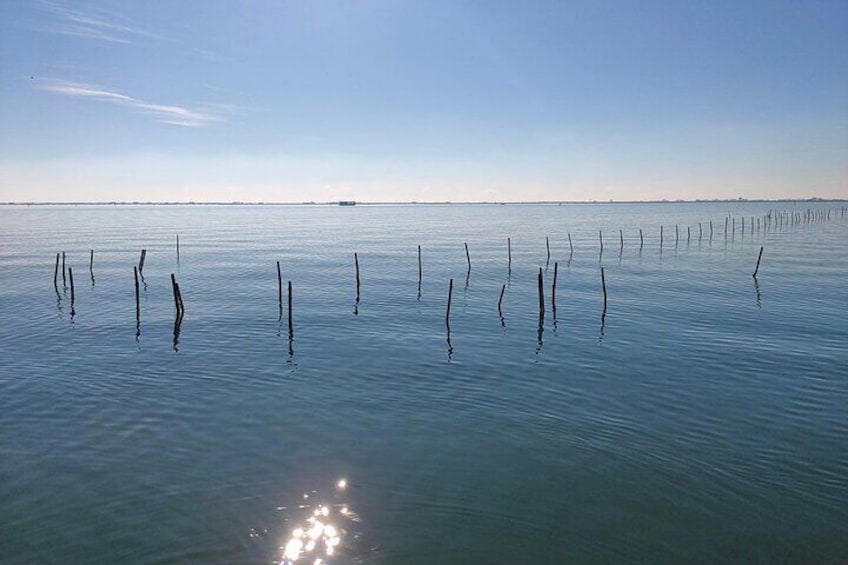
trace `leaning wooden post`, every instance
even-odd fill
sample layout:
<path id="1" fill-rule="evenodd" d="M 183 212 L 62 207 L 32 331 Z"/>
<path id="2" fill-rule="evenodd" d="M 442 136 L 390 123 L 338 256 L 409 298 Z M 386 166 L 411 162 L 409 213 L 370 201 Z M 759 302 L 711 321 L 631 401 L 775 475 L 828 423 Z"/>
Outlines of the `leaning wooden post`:
<path id="1" fill-rule="evenodd" d="M 549 238 L 550 237 L 546 236 L 546 264 L 549 263 L 550 259 L 550 251 Z"/>
<path id="2" fill-rule="evenodd" d="M 600 251 L 601 255 L 603 252 L 603 245 L 602 232 L 599 228 L 599 235 Z"/>
<path id="3" fill-rule="evenodd" d="M 508 271 L 511 272 L 511 240 L 508 236 L 507 240 L 508 246 Z"/>
<path id="4" fill-rule="evenodd" d="M 470 255 L 469 250 L 467 242 L 463 245 L 465 245 L 465 249 L 467 261 L 467 270 L 469 274 L 471 270 L 471 266 Z"/>
<path id="5" fill-rule="evenodd" d="M 498 311 L 499 315 L 502 319 L 503 316 L 502 311 L 502 304 L 504 296 L 506 285 L 507 284 L 502 284 L 502 286 L 498 302 Z"/>
<path id="6" fill-rule="evenodd" d="M 136 313 L 137 323 L 140 319 L 140 306 L 139 283 L 139 278 L 137 266 L 134 266 L 134 271 L 135 293 Z"/>
<path id="7" fill-rule="evenodd" d="M 172 272 L 171 276 L 172 288 L 173 296 L 175 304 L 175 308 L 177 317 L 181 316 L 180 315 L 180 304 L 179 293 L 177 285 L 174 274 Z M 141 269 L 138 270 L 141 272 Z"/>
<path id="8" fill-rule="evenodd" d="M 539 306 L 539 312 L 541 318 L 544 314 L 544 303 L 543 280 L 543 273 L 542 268 L 539 268 L 538 279 L 538 284 Z"/>
<path id="9" fill-rule="evenodd" d="M 641 228 L 639 229 L 640 245 L 640 252 L 642 249 L 644 244 L 643 233 Z"/>
<path id="10" fill-rule="evenodd" d="M 60 253 L 57 253 L 56 257 L 56 261 L 54 271 L 54 287 L 57 291 L 58 293 L 58 286 L 57 282 L 58 278 L 58 273 L 60 257 Z"/>
<path id="11" fill-rule="evenodd" d="M 758 257 L 756 265 L 755 270 L 752 275 L 752 277 L 756 279 L 759 267 L 763 252 L 763 246 L 761 246 Z"/>
<path id="12" fill-rule="evenodd" d="M 62 266 L 63 286 L 63 290 L 67 288 L 66 267 L 66 255 L 64 251 L 62 253 Z"/>
<path id="13" fill-rule="evenodd" d="M 140 274 L 143 276 L 143 269 L 146 256 L 146 249 L 142 249 L 141 252 L 138 268 Z"/>
<path id="14" fill-rule="evenodd" d="M 607 308 L 607 295 L 605 283 L 604 269 L 605 268 L 601 267 L 601 277 L 602 287 L 604 299 L 604 306 L 603 308 L 605 312 Z"/>
<path id="15" fill-rule="evenodd" d="M 623 236 L 623 230 L 621 229 L 619 230 L 620 234 L 620 253 L 623 252 L 623 243 L 624 245 Z"/>
<path id="16" fill-rule="evenodd" d="M 570 249 L 570 254 L 573 254 L 573 247 L 572 240 L 570 232 L 568 232 L 568 237 Z"/>
<path id="17" fill-rule="evenodd" d="M 449 289 L 447 302 L 446 311 L 445 321 L 447 330 L 450 331 L 450 314 L 452 297 L 453 281 L 452 277 L 449 281 Z"/>

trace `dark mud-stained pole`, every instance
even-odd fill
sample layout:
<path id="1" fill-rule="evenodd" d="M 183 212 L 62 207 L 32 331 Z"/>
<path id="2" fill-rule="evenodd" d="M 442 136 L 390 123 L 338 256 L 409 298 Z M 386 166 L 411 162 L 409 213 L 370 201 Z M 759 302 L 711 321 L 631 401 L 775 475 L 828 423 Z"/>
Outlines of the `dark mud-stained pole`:
<path id="1" fill-rule="evenodd" d="M 711 219 L 709 222 L 710 231 L 709 240 L 711 243 L 713 236 L 713 223 Z"/>
<path id="2" fill-rule="evenodd" d="M 287 282 L 288 296 L 288 324 L 289 338 L 293 337 L 293 324 L 292 301 L 292 283 L 290 280 Z"/>
<path id="3" fill-rule="evenodd" d="M 568 233 L 568 237 L 570 249 L 570 254 L 573 254 L 573 245 L 571 235 L 569 231 Z"/>
<path id="4" fill-rule="evenodd" d="M 640 252 L 642 249 L 644 244 L 643 233 L 641 228 L 639 229 L 640 243 Z"/>
<path id="5" fill-rule="evenodd" d="M 725 227 L 724 234 L 725 240 L 727 240 L 728 234 L 728 225 L 729 219 L 727 216 L 725 219 Z"/>
<path id="6" fill-rule="evenodd" d="M 67 288 L 66 267 L 66 255 L 64 251 L 62 253 L 62 266 L 63 286 L 63 290 Z"/>
<path id="7" fill-rule="evenodd" d="M 543 273 L 542 268 L 539 268 L 538 279 L 538 287 L 539 307 L 539 311 L 540 317 L 544 315 L 544 309 L 545 311 L 544 302 L 543 279 Z"/>
<path id="8" fill-rule="evenodd" d="M 624 243 L 623 238 L 623 230 L 621 229 L 619 230 L 620 236 L 620 255 L 622 251 L 623 253 L 623 247 Z"/>
<path id="9" fill-rule="evenodd" d="M 146 256 L 146 249 L 142 249 L 141 252 L 138 268 L 140 275 L 144 276 L 143 275 L 143 269 Z"/>
<path id="10" fill-rule="evenodd" d="M 465 245 L 465 249 L 467 261 L 467 272 L 470 273 L 471 269 L 471 265 L 469 249 L 467 242 L 465 242 L 464 247 Z"/>
<path id="11" fill-rule="evenodd" d="M 58 273 L 60 258 L 60 253 L 57 253 L 56 257 L 56 261 L 54 271 L 54 287 L 57 291 L 58 293 Z"/>
<path id="12" fill-rule="evenodd" d="M 503 318 L 502 308 L 502 304 L 506 287 L 506 284 L 502 284 L 502 286 L 498 302 L 498 312 L 500 317 Z"/>
<path id="13" fill-rule="evenodd" d="M 140 305 L 139 282 L 139 278 L 137 266 L 134 266 L 134 272 L 135 292 L 136 314 L 137 322 L 141 321 L 140 320 Z"/>
<path id="14" fill-rule="evenodd" d="M 71 305 L 73 309 L 73 307 L 75 300 L 75 291 L 73 275 L 71 266 L 68 269 L 68 275 L 70 283 L 71 297 Z"/>
<path id="15" fill-rule="evenodd" d="M 603 245 L 602 232 L 599 228 L 599 236 L 600 250 L 600 254 L 604 253 L 603 252 Z"/>
<path id="16" fill-rule="evenodd" d="M 550 258 L 550 249 L 549 238 L 550 237 L 546 236 L 546 266 L 548 262 L 549 264 Z"/>
<path id="17" fill-rule="evenodd" d="M 355 251 L 354 255 L 355 263 L 356 287 L 356 299 L 358 303 L 360 296 L 360 274 L 358 258 L 358 255 Z"/>
<path id="18" fill-rule="evenodd" d="M 679 227 L 676 223 L 675 228 L 675 247 L 679 246 L 678 245 L 679 239 Z"/>
<path id="19" fill-rule="evenodd" d="M 603 308 L 605 313 L 607 307 L 607 293 L 605 283 L 604 267 L 601 267 L 601 277 L 602 287 L 604 299 L 604 304 Z"/>
<path id="20" fill-rule="evenodd" d="M 660 251 L 662 251 L 663 245 L 663 232 L 664 230 L 662 224 L 660 227 Z"/>
<path id="21" fill-rule="evenodd" d="M 756 279 L 762 256 L 763 252 L 763 246 L 761 246 L 758 256 L 757 262 L 756 265 L 755 270 L 752 275 L 752 277 Z"/>
<path id="22" fill-rule="evenodd" d="M 446 326 L 448 333 L 450 330 L 450 314 L 452 297 L 453 281 L 452 277 L 449 281 L 449 289 L 446 309 L 446 313 L 445 320 Z"/>
<path id="23" fill-rule="evenodd" d="M 418 258 L 418 282 L 419 288 L 421 287 L 423 278 L 423 268 L 422 257 L 421 246 L 419 245 L 417 246 Z"/>
<path id="24" fill-rule="evenodd" d="M 699 222 L 699 243 L 702 239 L 702 224 L 703 223 Z"/>
<path id="25" fill-rule="evenodd" d="M 172 272 L 171 276 L 172 288 L 175 305 L 176 315 L 179 318 L 181 318 L 183 313 L 182 301 L 178 285 L 175 279 L 175 276 Z M 141 269 L 138 270 L 141 271 Z"/>
<path id="26" fill-rule="evenodd" d="M 93 267 L 94 251 L 92 248 L 90 251 L 90 266 L 89 268 L 92 275 L 93 277 Z"/>
<path id="27" fill-rule="evenodd" d="M 280 318 L 282 315 L 282 293 L 283 295 L 282 287 L 282 283 L 280 262 L 277 260 L 276 264 L 278 283 L 278 298 L 279 312 Z"/>
<path id="28" fill-rule="evenodd" d="M 556 296 L 556 290 L 558 270 L 558 264 L 559 263 L 555 262 L 554 267 L 554 272 L 553 276 L 551 296 L 552 302 L 552 311 L 555 312 L 556 310 L 556 302 L 555 304 Z"/>

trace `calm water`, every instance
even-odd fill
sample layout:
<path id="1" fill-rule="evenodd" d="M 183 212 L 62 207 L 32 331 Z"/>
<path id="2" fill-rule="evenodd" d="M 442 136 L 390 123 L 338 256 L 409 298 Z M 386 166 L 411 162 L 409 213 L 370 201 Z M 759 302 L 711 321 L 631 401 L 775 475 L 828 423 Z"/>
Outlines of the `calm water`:
<path id="1" fill-rule="evenodd" d="M 0 207 L 0 560 L 4 563 L 257 563 L 362 563 L 848 563 L 848 217 L 755 229 L 769 209 L 805 212 L 808 203 L 705 203 L 701 204 L 309 207 L 305 206 Z M 69 289 L 53 288 L 54 255 L 62 250 L 76 275 L 72 316 Z M 293 285 L 293 339 L 289 340 L 285 302 L 279 313 L 276 266 Z M 132 273 L 142 247 L 147 249 L 137 325 Z M 180 283 L 186 314 L 177 329 L 169 274 Z M 546 312 L 540 325 L 536 279 L 544 269 Z M 454 279 L 449 341 L 444 322 L 449 278 Z M 358 252 L 362 283 L 357 304 L 353 253 Z M 558 267 L 555 316 L 549 301 L 555 261 Z M 609 301 L 604 315 L 599 267 L 603 266 Z M 736 218 L 736 233 L 724 239 L 724 219 Z M 422 246 L 423 279 L 419 298 L 417 246 Z M 765 249 L 757 281 L 751 278 L 761 244 Z M 818 203 L 814 209 L 839 209 L 844 203 Z M 507 237 L 511 237 L 512 269 L 507 269 Z M 468 242 L 472 267 L 468 276 L 464 243 Z M 504 283 L 503 318 L 497 300 Z"/>

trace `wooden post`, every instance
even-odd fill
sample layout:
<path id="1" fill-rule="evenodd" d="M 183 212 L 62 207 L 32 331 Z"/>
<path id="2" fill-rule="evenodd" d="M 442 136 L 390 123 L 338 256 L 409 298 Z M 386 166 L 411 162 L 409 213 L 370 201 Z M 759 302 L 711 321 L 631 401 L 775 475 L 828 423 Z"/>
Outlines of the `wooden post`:
<path id="1" fill-rule="evenodd" d="M 551 297 L 552 301 L 552 310 L 555 311 L 556 309 L 555 298 L 556 300 L 556 290 L 558 270 L 558 264 L 559 263 L 555 262 L 554 267 L 554 272 L 553 277 Z"/>
<path id="2" fill-rule="evenodd" d="M 619 230 L 620 234 L 620 253 L 623 252 L 623 243 L 624 245 L 623 238 L 623 230 L 621 229 Z"/>
<path id="3" fill-rule="evenodd" d="M 94 251 L 92 248 L 90 251 L 90 273 L 94 274 L 93 273 L 93 265 Z"/>
<path id="4" fill-rule="evenodd" d="M 641 228 L 639 229 L 640 243 L 640 252 L 642 249 L 644 244 L 643 233 Z"/>
<path id="5" fill-rule="evenodd" d="M 175 304 L 175 308 L 177 317 L 181 316 L 180 315 L 180 302 L 179 293 L 177 285 L 174 274 L 172 272 L 171 276 L 172 288 L 173 296 Z M 139 267 L 139 273 L 141 270 Z"/>
<path id="6" fill-rule="evenodd" d="M 752 277 L 756 279 L 762 256 L 763 252 L 763 246 L 761 246 L 758 257 L 754 273 L 753 273 Z"/>
<path id="7" fill-rule="evenodd" d="M 75 300 L 75 292 L 73 276 L 72 269 L 70 266 L 68 269 L 68 275 L 70 283 L 71 295 L 71 306 L 73 307 Z"/>
<path id="8" fill-rule="evenodd" d="M 498 302 L 498 309 L 499 315 L 501 318 L 503 317 L 502 312 L 502 304 L 504 296 L 506 285 L 507 284 L 502 284 L 502 286 Z"/>
<path id="9" fill-rule="evenodd" d="M 687 227 L 687 246 L 690 242 L 691 238 L 691 229 L 688 225 Z"/>
<path id="10" fill-rule="evenodd" d="M 550 257 L 550 251 L 549 238 L 550 237 L 546 236 L 546 264 L 549 263 Z"/>
<path id="11" fill-rule="evenodd" d="M 66 267 L 66 255 L 64 251 L 62 253 L 62 264 L 63 286 L 63 290 L 67 288 Z"/>
<path id="12" fill-rule="evenodd" d="M 287 285 L 288 289 L 288 322 L 289 338 L 293 337 L 293 325 L 292 302 L 292 282 L 289 280 Z"/>
<path id="13" fill-rule="evenodd" d="M 607 295 L 605 283 L 604 269 L 605 268 L 601 267 L 601 277 L 602 287 L 604 299 L 604 311 L 606 311 L 607 307 Z"/>
<path id="14" fill-rule="evenodd" d="M 453 281 L 452 277 L 449 281 L 449 290 L 447 303 L 445 320 L 447 329 L 449 332 L 450 328 L 450 314 L 452 297 Z"/>
<path id="15" fill-rule="evenodd" d="M 463 245 L 465 245 L 465 249 L 467 261 L 467 270 L 469 274 L 471 270 L 471 266 L 470 255 L 469 250 L 467 242 Z"/>
<path id="16" fill-rule="evenodd" d="M 713 223 L 711 219 L 709 223 L 710 229 L 710 235 L 709 237 L 711 243 L 713 236 Z"/>
<path id="17" fill-rule="evenodd" d="M 58 292 L 58 286 L 57 282 L 58 278 L 58 273 L 60 257 L 60 253 L 57 253 L 56 257 L 56 261 L 54 271 L 54 287 Z"/>
<path id="18" fill-rule="evenodd" d="M 355 261 L 356 281 L 356 299 L 358 303 L 360 294 L 360 273 L 358 259 L 358 255 L 355 251 L 354 256 Z"/>
<path id="19" fill-rule="evenodd" d="M 663 227 L 661 224 L 660 231 L 660 250 L 662 250 L 663 244 Z"/>
<path id="20" fill-rule="evenodd" d="M 699 243 L 702 239 L 702 224 L 703 223 L 699 222 Z"/>
<path id="21" fill-rule="evenodd" d="M 543 282 L 543 273 L 542 268 L 539 268 L 538 279 L 539 310 L 540 317 L 544 315 L 544 305 Z"/>
<path id="22" fill-rule="evenodd" d="M 140 307 L 139 284 L 139 279 L 137 266 L 134 266 L 134 271 L 135 293 L 136 313 L 137 323 L 140 319 Z"/>
<path id="23" fill-rule="evenodd" d="M 572 240 L 570 232 L 568 232 L 568 237 L 570 249 L 570 253 L 573 254 L 573 247 Z"/>
<path id="24" fill-rule="evenodd" d="M 679 227 L 676 223 L 675 228 L 675 247 L 677 247 L 679 239 Z"/>
<path id="25" fill-rule="evenodd" d="M 143 268 L 146 256 L 146 249 L 142 249 L 141 252 L 138 268 L 140 275 L 144 276 L 143 275 Z"/>
<path id="26" fill-rule="evenodd" d="M 603 245 L 602 232 L 599 228 L 599 234 L 600 250 L 601 255 L 603 252 Z"/>
<path id="27" fill-rule="evenodd" d="M 422 254 L 420 244 L 417 248 L 418 254 L 418 281 L 419 295 L 421 289 L 423 277 L 423 271 Z"/>
<path id="28" fill-rule="evenodd" d="M 280 317 L 282 314 L 282 286 L 281 269 L 279 260 L 276 263 L 278 283 L 278 301 L 280 313 Z"/>

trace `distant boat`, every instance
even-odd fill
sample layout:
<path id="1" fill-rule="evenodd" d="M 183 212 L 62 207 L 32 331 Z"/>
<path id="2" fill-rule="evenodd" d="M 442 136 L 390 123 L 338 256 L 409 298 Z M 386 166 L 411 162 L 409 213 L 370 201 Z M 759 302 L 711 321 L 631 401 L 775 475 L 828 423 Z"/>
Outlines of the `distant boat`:
<path id="1" fill-rule="evenodd" d="M 342 200 L 344 201 L 339 201 L 339 205 L 342 206 L 352 206 L 356 205 L 356 202 L 354 201 Z"/>

